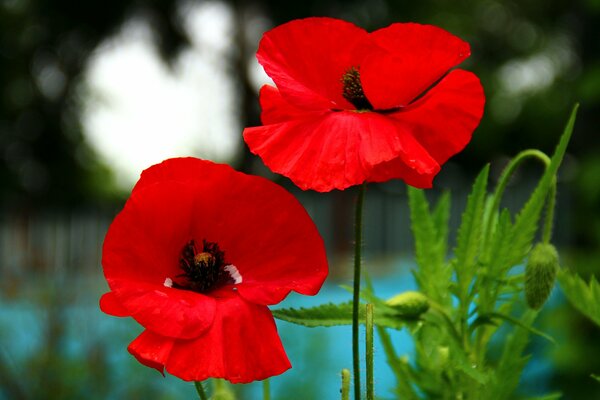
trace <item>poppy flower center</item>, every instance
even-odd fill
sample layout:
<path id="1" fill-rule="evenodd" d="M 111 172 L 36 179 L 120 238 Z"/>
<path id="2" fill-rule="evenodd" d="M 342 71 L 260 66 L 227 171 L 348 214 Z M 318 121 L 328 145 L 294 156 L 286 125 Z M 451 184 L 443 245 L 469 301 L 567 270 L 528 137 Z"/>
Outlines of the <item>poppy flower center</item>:
<path id="1" fill-rule="evenodd" d="M 173 287 L 179 289 L 190 290 L 201 293 L 206 293 L 227 284 L 234 284 L 241 283 L 242 278 L 239 272 L 235 266 L 225 261 L 225 253 L 219 248 L 218 244 L 213 242 L 203 241 L 201 246 L 196 245 L 195 240 L 190 240 L 182 249 L 179 262 L 180 267 L 184 272 L 177 277 L 183 278 L 175 282 L 168 277 L 165 281 L 165 286 Z"/>
<path id="2" fill-rule="evenodd" d="M 343 97 L 355 106 L 357 110 L 373 110 L 373 107 L 365 95 L 361 83 L 359 70 L 355 67 L 350 67 L 342 76 L 341 81 L 343 85 Z"/>

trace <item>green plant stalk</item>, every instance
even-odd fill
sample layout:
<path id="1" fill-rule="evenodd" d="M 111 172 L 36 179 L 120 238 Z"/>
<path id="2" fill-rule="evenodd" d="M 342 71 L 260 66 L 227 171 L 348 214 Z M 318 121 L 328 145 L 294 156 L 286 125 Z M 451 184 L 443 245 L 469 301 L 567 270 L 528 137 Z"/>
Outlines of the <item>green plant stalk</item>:
<path id="1" fill-rule="evenodd" d="M 195 387 L 200 399 L 203 400 L 208 400 L 208 398 L 205 392 L 201 381 L 195 381 L 194 383 Z"/>
<path id="2" fill-rule="evenodd" d="M 355 214 L 355 237 L 354 260 L 353 303 L 352 338 L 353 368 L 354 382 L 354 394 L 355 400 L 360 400 L 361 396 L 360 371 L 359 336 L 359 309 L 360 297 L 361 275 L 361 270 L 362 230 L 362 223 L 363 207 L 366 188 L 366 182 L 360 186 L 357 198 Z"/>
<path id="3" fill-rule="evenodd" d="M 484 223 L 484 230 L 485 234 L 483 247 L 487 246 L 491 237 L 492 229 L 492 225 L 496 219 L 495 216 L 498 211 L 504 192 L 513 174 L 522 163 L 529 158 L 535 158 L 544 164 L 546 170 L 549 166 L 552 160 L 546 154 L 536 149 L 528 149 L 517 154 L 504 169 L 492 197 L 493 201 L 490 211 Z M 551 235 L 556 193 L 556 180 L 554 177 L 548 195 L 544 225 L 543 236 L 544 243 L 549 243 Z M 486 344 L 484 340 L 486 328 L 482 326 L 476 333 L 474 348 L 475 358 L 477 364 L 483 363 L 484 357 L 484 348 Z M 491 297 L 491 301 L 495 301 L 495 295 Z M 487 312 L 489 310 L 485 309 L 481 311 Z"/>
<path id="4" fill-rule="evenodd" d="M 269 379 L 265 379 L 262 383 L 263 383 L 263 400 L 270 400 L 270 383 Z"/>
<path id="5" fill-rule="evenodd" d="M 373 325 L 374 309 L 374 305 L 370 303 L 366 305 L 366 319 L 365 323 L 366 329 L 366 400 L 374 400 L 373 370 L 373 364 L 374 360 L 373 351 L 374 353 L 373 340 L 374 329 Z"/>
<path id="6" fill-rule="evenodd" d="M 342 380 L 341 396 L 341 400 L 349 400 L 350 386 L 350 372 L 349 370 L 344 368 L 341 372 Z"/>
<path id="7" fill-rule="evenodd" d="M 556 203 L 556 194 L 557 190 L 556 183 L 556 178 L 554 178 L 553 182 L 550 188 L 547 201 L 545 219 L 544 224 L 544 228 L 542 236 L 542 240 L 544 244 L 549 244 L 551 240 L 553 225 L 555 205 Z"/>
<path id="8" fill-rule="evenodd" d="M 528 149 L 517 154 L 509 163 L 505 168 L 502 173 L 495 191 L 493 195 L 493 203 L 487 219 L 484 224 L 484 231 L 485 233 L 484 244 L 488 244 L 491 233 L 491 224 L 494 219 L 493 217 L 498 210 L 504 191 L 512 176 L 522 162 L 529 158 L 536 158 L 542 162 L 547 169 L 550 164 L 550 158 L 544 153 L 536 149 Z M 556 192 L 556 180 L 554 180 L 550 194 L 552 198 L 551 202 L 554 206 L 554 196 Z"/>

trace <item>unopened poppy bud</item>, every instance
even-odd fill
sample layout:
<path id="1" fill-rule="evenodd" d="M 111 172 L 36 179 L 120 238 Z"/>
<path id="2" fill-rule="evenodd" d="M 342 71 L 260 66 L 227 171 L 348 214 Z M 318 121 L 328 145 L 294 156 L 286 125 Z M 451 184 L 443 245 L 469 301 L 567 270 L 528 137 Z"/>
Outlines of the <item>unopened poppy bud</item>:
<path id="1" fill-rule="evenodd" d="M 537 243 L 530 253 L 525 272 L 525 295 L 528 306 L 533 309 L 540 309 L 546 301 L 549 296 L 554 285 L 559 265 L 559 261 L 558 254 L 555 247 L 551 244 Z"/>
<path id="2" fill-rule="evenodd" d="M 398 313 L 404 317 L 415 318 L 426 312 L 429 308 L 429 302 L 426 296 L 419 292 L 415 291 L 408 291 L 397 295 L 386 301 L 386 304 L 394 308 Z"/>

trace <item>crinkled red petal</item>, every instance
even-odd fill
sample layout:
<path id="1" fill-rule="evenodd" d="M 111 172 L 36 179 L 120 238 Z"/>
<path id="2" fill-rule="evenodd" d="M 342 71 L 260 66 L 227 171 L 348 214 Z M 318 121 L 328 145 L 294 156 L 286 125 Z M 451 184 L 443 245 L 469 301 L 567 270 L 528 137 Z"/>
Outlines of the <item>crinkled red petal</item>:
<path id="1" fill-rule="evenodd" d="M 112 292 L 108 292 L 101 296 L 99 304 L 100 308 L 103 312 L 113 316 L 120 317 L 125 317 L 130 316 L 129 311 L 125 308 L 122 305 L 116 298 L 115 294 Z"/>
<path id="2" fill-rule="evenodd" d="M 473 132 L 479 124 L 483 114 L 485 99 L 484 92 L 479 80 L 473 73 L 462 70 L 453 70 L 423 97 L 403 111 L 389 115 L 411 131 L 414 136 L 427 150 L 439 164 L 445 163 L 450 157 L 459 152 L 470 142 Z"/>
<path id="3" fill-rule="evenodd" d="M 368 55 L 360 66 L 361 82 L 365 95 L 376 110 L 383 110 L 407 105 L 415 98 L 423 93 L 453 67 L 459 64 L 470 55 L 470 45 L 461 39 L 438 27 L 413 23 L 397 23 L 373 32 L 368 36 L 379 49 L 375 49 Z"/>
<path id="4" fill-rule="evenodd" d="M 182 247 L 190 240 L 216 242 L 225 254 L 225 261 L 236 266 L 242 277 L 242 282 L 236 285 L 248 300 L 266 304 L 275 304 L 291 291 L 311 295 L 318 292 L 328 273 L 327 259 L 323 242 L 314 224 L 300 203 L 284 189 L 263 178 L 241 174 L 228 167 L 193 158 L 167 160 L 146 170 L 142 175 L 122 213 L 115 219 L 105 242 L 103 261 L 106 277 L 113 291 L 117 281 L 135 282 L 134 286 L 123 284 L 123 288 L 128 288 L 128 300 L 132 301 L 142 295 L 135 286 L 139 282 L 147 282 L 158 287 L 158 292 L 171 292 L 163 285 L 166 278 L 173 279 L 182 272 L 179 268 L 179 259 Z M 119 300 L 126 308 L 129 304 L 122 299 L 125 289 L 118 289 Z M 174 333 L 152 327 L 155 332 L 169 336 Z M 261 287 L 264 293 L 257 293 L 255 287 Z M 178 218 L 179 213 L 185 216 L 185 222 Z M 163 221 L 172 215 L 175 221 Z M 196 293 L 172 289 L 176 292 Z"/>
<path id="5" fill-rule="evenodd" d="M 176 339 L 166 337 L 153 333 L 149 330 L 145 330 L 128 346 L 128 350 L 138 361 L 144 365 L 155 369 L 164 376 L 164 368 L 173 347 L 176 342 Z"/>
<path id="6" fill-rule="evenodd" d="M 233 383 L 247 383 L 281 374 L 291 367 L 282 345 L 272 316 L 267 307 L 248 303 L 239 297 L 235 296 L 219 300 L 215 320 L 211 329 L 198 338 L 190 340 L 171 340 L 146 330 L 129 347 L 129 351 L 143 364 L 162 371 L 163 366 L 171 374 L 187 381 L 201 381 L 208 378 L 219 378 L 226 379 Z"/>
<path id="7" fill-rule="evenodd" d="M 341 78 L 349 68 L 358 66 L 371 47 L 366 45 L 368 34 L 365 30 L 345 21 L 329 18 L 316 17 L 290 21 L 265 33 L 259 45 L 257 56 L 258 60 L 275 83 L 285 99 L 298 107 L 311 110 L 320 109 L 351 109 L 355 108 L 342 96 L 343 90 Z"/>
<path id="8" fill-rule="evenodd" d="M 285 175 L 301 188 L 325 192 L 334 189 L 343 189 L 369 180 L 373 167 L 384 162 L 400 157 L 410 168 L 422 173 L 429 173 L 440 168 L 438 164 L 416 140 L 411 136 L 410 132 L 385 115 L 372 112 L 333 112 L 312 118 L 301 119 L 283 123 L 244 129 L 244 138 L 251 151 L 260 156 L 268 167 L 275 172 Z"/>
<path id="9" fill-rule="evenodd" d="M 278 123 L 288 121 L 292 119 L 301 119 L 329 112 L 329 110 L 324 110 L 312 111 L 296 107 L 284 99 L 278 89 L 269 85 L 264 85 L 260 91 L 261 118 L 261 122 L 265 125 Z"/>
<path id="10" fill-rule="evenodd" d="M 182 271 L 179 267 L 179 260 L 182 249 L 189 240 L 193 238 L 193 221 L 196 193 L 193 187 L 176 182 L 166 182 L 161 185 L 151 185 L 145 188 L 135 190 L 122 211 L 115 219 L 109 229 L 104 242 L 102 262 L 106 279 L 121 306 L 135 319 L 145 327 L 163 335 L 173 337 L 191 338 L 200 334 L 211 325 L 214 314 L 214 300 L 209 297 L 185 290 L 176 290 L 165 286 L 165 282 L 168 278 L 176 282 Z"/>
<path id="11" fill-rule="evenodd" d="M 420 173 L 409 167 L 407 165 L 400 157 L 392 160 L 376 165 L 368 179 L 369 182 L 385 182 L 394 179 L 401 179 L 407 184 L 414 187 L 423 189 L 432 187 L 434 178 L 440 170 L 440 166 L 430 172 L 424 173 Z"/>
<path id="12" fill-rule="evenodd" d="M 113 290 L 117 299 L 133 318 L 144 327 L 161 335 L 176 338 L 189 339 L 197 337 L 206 331 L 212 325 L 215 313 L 215 306 L 216 300 L 208 294 L 202 294 L 187 290 L 176 289 L 153 283 L 109 280 L 109 284 Z"/>

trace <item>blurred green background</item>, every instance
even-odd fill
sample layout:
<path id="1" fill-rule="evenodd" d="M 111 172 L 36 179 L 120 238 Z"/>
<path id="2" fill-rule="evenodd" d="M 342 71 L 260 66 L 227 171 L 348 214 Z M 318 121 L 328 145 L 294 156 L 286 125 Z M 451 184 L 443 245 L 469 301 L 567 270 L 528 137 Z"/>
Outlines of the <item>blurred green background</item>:
<path id="1" fill-rule="evenodd" d="M 587 276 L 600 270 L 600 0 L 449 1 L 435 0 L 413 1 L 387 0 L 353 1 L 332 0 L 130 1 L 0 0 L 0 399 L 53 398 L 180 398 L 193 396 L 193 389 L 137 365 L 124 348 L 139 330 L 133 322 L 111 319 L 97 311 L 97 298 L 105 289 L 99 261 L 103 234 L 142 169 L 169 156 L 193 155 L 229 163 L 241 170 L 270 177 L 294 192 L 317 220 L 333 263 L 331 285 L 347 281 L 353 190 L 319 195 L 297 191 L 285 178 L 274 176 L 242 145 L 241 128 L 260 124 L 257 90 L 266 81 L 253 56 L 263 31 L 292 19 L 310 16 L 329 16 L 346 19 L 371 31 L 399 20 L 435 24 L 465 39 L 472 45 L 472 56 L 461 66 L 479 75 L 488 98 L 484 118 L 467 149 L 446 164 L 431 193 L 434 197 L 446 188 L 454 193 L 452 221 L 457 221 L 470 180 L 489 161 L 495 178 L 510 156 L 528 147 L 552 152 L 573 103 L 581 102 L 577 125 L 561 172 L 555 238 L 563 256 L 563 265 Z M 524 383 L 524 390 L 562 391 L 568 399 L 600 398 L 600 385 L 588 378 L 590 373 L 600 374 L 600 329 L 579 316 L 558 294 L 556 300 L 543 313 L 538 324 L 556 337 L 558 346 L 536 345 L 531 348 L 547 365 L 542 382 Z M 405 190 L 400 182 L 371 186 L 367 200 L 367 246 L 374 276 L 385 277 L 391 261 L 411 256 Z M 284 383 L 290 387 L 307 387 L 301 382 L 320 382 L 310 367 L 311 354 L 322 352 L 318 331 L 304 346 L 307 356 L 293 369 L 303 371 Z M 507 205 L 519 206 L 540 171 L 537 165 L 526 164 L 509 189 Z M 319 398 L 318 392 L 297 398 Z M 337 387 L 327 391 L 336 399 Z"/>

